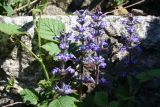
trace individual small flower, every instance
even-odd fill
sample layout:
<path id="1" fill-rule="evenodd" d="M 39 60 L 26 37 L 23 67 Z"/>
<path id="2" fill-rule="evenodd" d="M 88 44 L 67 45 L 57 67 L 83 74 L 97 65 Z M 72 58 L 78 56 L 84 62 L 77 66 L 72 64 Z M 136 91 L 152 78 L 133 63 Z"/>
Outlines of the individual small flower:
<path id="1" fill-rule="evenodd" d="M 93 28 L 94 27 L 94 23 L 92 22 L 87 26 Z"/>
<path id="2" fill-rule="evenodd" d="M 82 18 L 78 18 L 77 21 L 79 24 L 83 25 L 84 24 L 86 20 L 85 17 L 80 17 Z"/>
<path id="3" fill-rule="evenodd" d="M 81 45 L 79 49 L 80 49 L 81 52 L 85 52 L 86 50 L 86 46 L 85 45 Z"/>
<path id="4" fill-rule="evenodd" d="M 107 23 L 102 21 L 98 23 L 98 27 L 101 28 L 105 28 L 107 25 Z"/>
<path id="5" fill-rule="evenodd" d="M 102 68 L 104 68 L 108 65 L 104 62 L 103 62 L 98 65 Z"/>
<path id="6" fill-rule="evenodd" d="M 70 85 L 67 85 L 63 84 L 62 88 L 64 93 L 67 94 L 71 94 L 73 92 Z"/>
<path id="7" fill-rule="evenodd" d="M 99 80 L 100 84 L 105 85 L 106 85 L 110 82 L 105 78 L 104 77 L 100 78 L 100 82 Z"/>
<path id="8" fill-rule="evenodd" d="M 67 47 L 69 47 L 67 43 L 63 42 L 64 43 L 60 43 L 60 47 L 59 45 L 60 49 L 64 50 L 69 48 Z"/>
<path id="9" fill-rule="evenodd" d="M 75 72 L 75 71 L 70 65 L 65 71 L 70 74 L 74 74 Z"/>
<path id="10" fill-rule="evenodd" d="M 127 47 L 124 46 L 120 48 L 119 51 L 119 52 L 123 52 L 127 51 Z"/>
<path id="11" fill-rule="evenodd" d="M 141 54 L 142 52 L 142 48 L 139 46 L 138 46 L 133 47 L 137 50 L 138 54 Z"/>
<path id="12" fill-rule="evenodd" d="M 102 41 L 101 40 L 100 45 L 102 48 L 106 48 L 108 45 L 108 43 L 104 41 Z"/>
<path id="13" fill-rule="evenodd" d="M 83 32 L 87 29 L 83 26 L 76 26 L 75 30 L 77 30 L 79 32 Z"/>
<path id="14" fill-rule="evenodd" d="M 55 91 L 59 91 L 60 89 L 58 85 L 57 84 L 54 88 Z"/>
<path id="15" fill-rule="evenodd" d="M 131 42 L 138 43 L 140 40 L 138 36 L 134 35 L 132 35 L 130 39 Z"/>
<path id="16" fill-rule="evenodd" d="M 83 82 L 86 83 L 95 83 L 95 80 L 90 76 L 86 76 L 83 78 Z"/>
<path id="17" fill-rule="evenodd" d="M 94 57 L 95 62 L 99 64 L 104 62 L 106 60 L 101 56 L 97 57 L 99 56 L 94 56 L 93 59 Z"/>
<path id="18" fill-rule="evenodd" d="M 91 56 L 89 56 L 85 58 L 84 61 L 85 64 L 95 63 L 95 61 L 93 57 Z"/>
<path id="19" fill-rule="evenodd" d="M 85 10 L 81 10 L 73 12 L 80 18 L 85 16 L 86 14 Z"/>
<path id="20" fill-rule="evenodd" d="M 55 75 L 55 74 L 60 72 L 60 69 L 58 67 L 54 67 L 56 68 L 52 69 L 52 74 Z"/>
<path id="21" fill-rule="evenodd" d="M 135 32 L 135 27 L 133 26 L 128 26 L 127 29 L 128 33 L 132 34 L 133 33 Z"/>
<path id="22" fill-rule="evenodd" d="M 71 58 L 67 55 L 69 54 L 59 54 L 55 57 L 59 60 L 63 60 L 62 61 L 66 62 Z"/>
<path id="23" fill-rule="evenodd" d="M 54 90 L 61 93 L 68 94 L 70 94 L 74 91 L 72 90 L 70 85 L 63 84 L 61 88 L 57 85 L 54 87 Z"/>

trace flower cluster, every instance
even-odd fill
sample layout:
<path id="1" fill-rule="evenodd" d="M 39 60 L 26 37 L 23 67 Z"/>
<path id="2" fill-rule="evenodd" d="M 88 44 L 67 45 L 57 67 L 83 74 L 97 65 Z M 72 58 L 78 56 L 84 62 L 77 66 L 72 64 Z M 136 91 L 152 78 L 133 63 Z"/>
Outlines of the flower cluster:
<path id="1" fill-rule="evenodd" d="M 72 54 L 69 54 L 68 51 L 70 39 L 70 36 L 73 36 L 69 33 L 67 33 L 61 32 L 61 36 L 59 37 L 54 37 L 53 39 L 57 40 L 59 43 L 59 49 L 62 51 L 57 55 L 55 57 L 59 62 L 60 60 L 60 65 L 61 65 L 60 67 L 56 67 L 52 69 L 52 74 L 54 75 L 59 74 L 63 76 L 64 76 L 68 75 L 73 76 L 75 72 L 75 68 L 74 70 L 71 66 L 66 66 L 67 61 L 73 61 L 77 58 Z M 65 82 L 65 80 L 61 79 L 59 84 L 63 84 L 61 88 L 60 88 L 57 84 L 54 88 L 55 91 L 67 94 L 71 94 L 72 92 L 71 86 L 70 85 L 66 85 Z"/>
<path id="2" fill-rule="evenodd" d="M 80 53 L 82 53 L 81 58 L 80 56 L 81 64 L 81 70 L 84 70 L 83 69 L 84 65 L 94 65 L 92 66 L 93 70 L 97 73 L 94 74 L 96 78 L 94 83 L 99 84 L 99 78 L 100 68 L 105 68 L 107 64 L 105 63 L 105 59 L 100 54 L 101 50 L 108 47 L 108 43 L 105 41 L 103 37 L 105 33 L 104 29 L 107 25 L 107 23 L 101 20 L 105 17 L 99 10 L 97 10 L 93 13 L 90 15 L 92 20 L 91 20 L 89 24 L 86 25 L 86 17 L 87 12 L 83 10 L 79 10 L 81 11 L 76 11 L 76 13 L 78 17 L 77 22 L 80 24 L 76 26 L 75 30 L 80 33 L 75 37 L 76 42 L 77 41 L 80 42 L 79 49 Z M 83 79 L 80 81 L 88 80 L 86 79 L 80 78 Z M 83 75 L 83 72 L 84 71 L 81 71 L 81 75 Z M 91 79 L 93 77 L 89 76 L 91 77 L 86 77 Z M 85 34 L 86 30 L 89 33 Z"/>
<path id="3" fill-rule="evenodd" d="M 136 65 L 138 62 L 137 55 L 139 55 L 142 51 L 141 47 L 139 45 L 141 40 L 140 39 L 136 33 L 136 27 L 135 25 L 140 22 L 139 21 L 137 18 L 133 17 L 133 15 L 131 14 L 128 15 L 128 19 L 124 21 L 123 20 L 123 24 L 125 24 L 127 33 L 128 33 L 128 35 L 122 36 L 122 40 L 124 41 L 124 46 L 119 49 L 120 52 L 124 52 L 126 51 L 128 52 L 128 56 L 127 56 L 123 59 L 124 63 L 125 66 L 129 68 L 128 70 L 133 71 L 132 74 L 138 74 L 134 72 L 138 70 L 130 70 L 131 67 L 133 69 L 133 65 Z M 124 77 L 128 75 L 128 72 L 123 72 L 122 75 L 122 77 Z"/>
<path id="4" fill-rule="evenodd" d="M 57 84 L 54 88 L 54 90 L 61 93 L 68 94 L 70 94 L 74 91 L 72 90 L 70 85 L 63 84 L 62 87 L 59 87 Z"/>

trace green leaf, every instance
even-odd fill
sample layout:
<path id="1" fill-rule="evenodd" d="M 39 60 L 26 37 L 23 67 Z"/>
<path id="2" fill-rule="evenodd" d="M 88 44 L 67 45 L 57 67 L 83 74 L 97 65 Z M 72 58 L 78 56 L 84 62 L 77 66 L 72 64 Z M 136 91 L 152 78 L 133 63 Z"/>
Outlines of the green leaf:
<path id="1" fill-rule="evenodd" d="M 136 76 L 137 78 L 140 82 L 141 83 L 145 82 L 154 78 L 155 77 L 160 77 L 160 69 L 156 69 L 146 72 L 142 72 L 140 73 Z"/>
<path id="2" fill-rule="evenodd" d="M 125 1 L 123 0 L 114 0 L 114 2 L 115 2 L 117 6 L 123 3 Z"/>
<path id="3" fill-rule="evenodd" d="M 95 94 L 95 98 L 94 99 L 96 104 L 99 106 L 105 107 L 108 103 L 108 96 L 106 92 L 98 92 Z"/>
<path id="4" fill-rule="evenodd" d="M 41 80 L 38 84 L 41 88 L 45 89 L 46 88 L 52 87 L 52 85 L 51 81 Z"/>
<path id="5" fill-rule="evenodd" d="M 38 107 L 48 107 L 48 101 L 45 101 L 40 104 L 38 104 Z"/>
<path id="6" fill-rule="evenodd" d="M 36 105 L 38 102 L 38 97 L 36 92 L 32 90 L 28 89 L 23 89 L 20 93 L 20 94 L 22 97 L 24 102 L 30 104 Z"/>
<path id="7" fill-rule="evenodd" d="M 129 91 L 127 87 L 120 85 L 119 85 L 116 91 L 116 96 L 118 99 L 119 100 L 128 100 L 130 98 L 129 95 Z"/>
<path id="8" fill-rule="evenodd" d="M 44 8 L 47 6 L 48 0 L 41 0 L 40 4 L 38 5 L 38 9 L 40 9 L 43 13 Z"/>
<path id="9" fill-rule="evenodd" d="M 57 44 L 56 44 L 52 42 L 48 42 L 50 43 L 46 43 L 46 44 L 41 47 L 50 53 L 48 54 L 52 56 L 54 55 L 58 55 L 56 54 L 60 53 L 60 50 Z"/>
<path id="10" fill-rule="evenodd" d="M 59 36 L 61 31 L 65 29 L 63 28 L 65 28 L 63 23 L 61 21 L 53 19 L 45 18 L 39 20 L 39 24 L 38 25 L 40 26 L 38 26 L 40 37 L 47 40 L 53 41 L 53 36 Z"/>
<path id="11" fill-rule="evenodd" d="M 24 3 L 28 1 L 29 0 L 11 0 L 10 3 L 11 5 L 15 5 L 17 3 Z"/>
<path id="12" fill-rule="evenodd" d="M 110 101 L 109 107 L 118 107 L 119 103 L 118 101 L 112 101 L 111 103 Z"/>
<path id="13" fill-rule="evenodd" d="M 12 7 L 10 6 L 12 5 L 7 4 L 5 5 L 3 5 L 3 7 L 7 13 L 7 16 L 12 16 L 14 12 Z"/>
<path id="14" fill-rule="evenodd" d="M 50 103 L 48 107 L 77 107 L 75 104 L 75 102 L 80 102 L 78 100 L 73 97 L 67 96 L 63 96 L 59 98 L 54 100 Z"/>
<path id="15" fill-rule="evenodd" d="M 23 32 L 21 28 L 15 25 L 10 24 L 0 23 L 0 32 L 1 32 L 8 35 L 20 35 L 25 34 L 27 33 Z"/>

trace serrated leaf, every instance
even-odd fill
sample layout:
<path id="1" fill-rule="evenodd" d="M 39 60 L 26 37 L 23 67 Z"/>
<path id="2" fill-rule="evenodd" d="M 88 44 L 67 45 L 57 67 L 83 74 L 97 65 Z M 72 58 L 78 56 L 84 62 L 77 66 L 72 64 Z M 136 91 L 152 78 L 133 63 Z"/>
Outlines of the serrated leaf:
<path id="1" fill-rule="evenodd" d="M 75 102 L 80 102 L 78 100 L 73 97 L 67 96 L 63 96 L 59 98 L 55 100 L 54 100 L 50 103 L 48 107 L 77 107 L 75 104 Z"/>
<path id="2" fill-rule="evenodd" d="M 39 25 L 38 23 L 39 26 L 37 27 L 40 27 L 39 30 L 40 28 L 39 33 L 41 38 L 48 40 L 53 41 L 53 36 L 59 36 L 61 31 L 65 28 L 63 23 L 61 21 L 54 19 L 44 18 L 39 20 Z"/>
<path id="3" fill-rule="evenodd" d="M 38 103 L 38 97 L 36 92 L 32 90 L 28 89 L 23 89 L 20 93 L 20 94 L 22 97 L 24 102 L 27 103 L 35 105 Z"/>
<path id="4" fill-rule="evenodd" d="M 50 53 L 48 54 L 52 56 L 54 55 L 58 55 L 56 54 L 60 53 L 60 50 L 57 44 L 56 44 L 52 42 L 48 42 L 50 43 L 46 43 L 46 44 L 41 47 Z"/>
<path id="5" fill-rule="evenodd" d="M 12 5 L 7 4 L 5 5 L 3 5 L 3 7 L 7 13 L 7 16 L 12 16 L 14 12 L 12 7 L 10 6 Z"/>
<path id="6" fill-rule="evenodd" d="M 0 23 L 0 32 L 1 32 L 8 35 L 13 35 L 11 36 L 15 35 L 19 35 L 24 34 L 26 33 L 22 31 L 21 28 L 15 25 L 3 23 Z"/>
<path id="7" fill-rule="evenodd" d="M 108 94 L 107 96 L 106 92 L 97 92 L 95 95 L 95 99 L 94 97 L 95 102 L 98 106 L 105 107 L 107 105 L 108 101 Z"/>
<path id="8" fill-rule="evenodd" d="M 160 69 L 156 69 L 146 72 L 142 72 L 140 73 L 136 76 L 137 78 L 140 82 L 141 83 L 145 82 L 154 78 L 155 77 L 160 77 Z"/>

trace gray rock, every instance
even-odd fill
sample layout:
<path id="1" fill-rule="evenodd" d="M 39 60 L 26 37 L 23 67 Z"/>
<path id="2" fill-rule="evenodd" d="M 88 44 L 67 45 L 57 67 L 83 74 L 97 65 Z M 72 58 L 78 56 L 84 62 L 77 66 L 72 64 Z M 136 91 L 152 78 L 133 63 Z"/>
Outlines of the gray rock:
<path id="1" fill-rule="evenodd" d="M 54 5 L 48 5 L 44 10 L 44 14 L 47 15 L 64 15 L 65 13 L 62 9 Z"/>

